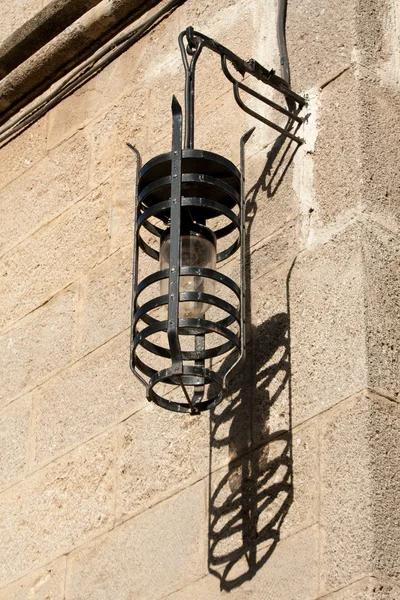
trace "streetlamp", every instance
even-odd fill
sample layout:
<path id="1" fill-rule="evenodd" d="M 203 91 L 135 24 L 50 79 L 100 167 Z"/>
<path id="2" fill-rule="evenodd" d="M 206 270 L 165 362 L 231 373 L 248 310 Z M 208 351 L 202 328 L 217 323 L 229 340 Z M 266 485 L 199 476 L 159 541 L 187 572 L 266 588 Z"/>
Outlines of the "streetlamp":
<path id="1" fill-rule="evenodd" d="M 182 109 L 176 98 L 172 99 L 172 152 L 155 156 L 142 167 L 139 152 L 132 146 L 138 157 L 137 189 L 136 193 L 130 366 L 133 372 L 145 386 L 148 399 L 169 410 L 197 414 L 218 404 L 226 393 L 229 380 L 245 360 L 245 321 L 244 232 L 245 228 L 244 147 L 254 128 L 243 135 L 240 142 L 240 169 L 221 155 L 194 148 L 194 92 L 195 66 L 203 48 L 206 47 L 220 55 L 222 71 L 232 83 L 235 99 L 241 108 L 262 122 L 299 144 L 303 141 L 292 131 L 294 124 L 300 125 L 304 120 L 298 115 L 305 104 L 305 99 L 293 92 L 285 81 L 253 60 L 244 61 L 229 50 L 206 36 L 189 28 L 180 34 L 179 40 L 185 71 L 185 127 L 183 144 Z M 281 93 L 286 101 L 284 107 L 261 95 L 234 77 L 229 70 L 228 62 L 242 75 L 247 73 Z M 240 96 L 240 90 L 249 94 L 288 117 L 287 125 L 283 128 L 247 107 Z M 240 250 L 239 282 L 217 271 L 217 266 Z M 139 282 L 139 267 L 148 256 L 156 269 Z"/>

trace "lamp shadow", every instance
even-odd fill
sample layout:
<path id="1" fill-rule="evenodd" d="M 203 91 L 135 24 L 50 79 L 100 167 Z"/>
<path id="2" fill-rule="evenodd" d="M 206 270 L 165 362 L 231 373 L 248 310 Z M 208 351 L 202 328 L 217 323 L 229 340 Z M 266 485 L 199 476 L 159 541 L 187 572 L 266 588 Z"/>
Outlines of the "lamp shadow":
<path id="1" fill-rule="evenodd" d="M 293 500 L 292 410 L 290 343 L 290 305 L 288 291 L 293 262 L 283 283 L 286 296 L 286 310 L 272 315 L 262 324 L 251 327 L 247 334 L 249 341 L 245 367 L 229 384 L 229 398 L 210 413 L 210 447 L 208 565 L 209 572 L 220 580 L 220 589 L 229 591 L 252 579 L 272 555 L 281 537 L 281 532 Z M 284 139 L 278 138 L 267 155 L 265 166 L 258 180 L 246 195 L 246 250 L 250 248 L 251 227 L 257 212 L 258 195 L 263 192 L 261 200 L 265 202 L 276 193 L 297 151 L 297 145 L 290 154 L 290 143 L 285 146 Z M 251 324 L 251 263 L 246 268 L 246 280 L 247 322 Z M 229 465 L 222 465 L 228 453 Z"/>

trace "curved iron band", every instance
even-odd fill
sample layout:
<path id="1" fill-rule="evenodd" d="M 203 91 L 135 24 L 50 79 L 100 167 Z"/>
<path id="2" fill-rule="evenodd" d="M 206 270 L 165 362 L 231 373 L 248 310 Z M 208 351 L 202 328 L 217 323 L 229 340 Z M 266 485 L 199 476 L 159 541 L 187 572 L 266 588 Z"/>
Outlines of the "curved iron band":
<path id="1" fill-rule="evenodd" d="M 240 287 L 229 277 L 215 270 L 203 267 L 184 266 L 180 268 L 180 276 L 200 276 L 212 279 L 221 284 L 229 288 L 237 297 L 240 301 L 241 293 Z M 136 290 L 135 303 L 140 294 L 149 286 L 169 276 L 169 269 L 165 269 L 151 274 L 143 279 L 138 285 Z"/>
<path id="2" fill-rule="evenodd" d="M 194 404 L 195 412 L 200 412 L 214 407 L 222 401 L 224 394 L 222 387 L 222 378 L 215 372 L 210 369 L 204 367 L 184 365 L 183 370 L 183 375 L 187 382 L 192 376 L 194 381 L 200 378 L 206 383 L 215 383 L 219 386 L 220 390 L 216 395 L 209 399 Z M 154 391 L 154 386 L 163 381 L 168 381 L 172 374 L 172 369 L 168 368 L 161 371 L 154 376 L 150 380 L 147 391 L 148 398 L 158 405 L 166 409 L 177 412 L 193 413 L 193 408 L 187 403 L 174 402 L 161 396 Z"/>
<path id="3" fill-rule="evenodd" d="M 159 238 L 161 238 L 161 237 L 166 230 L 151 223 L 149 221 L 145 221 L 143 224 L 144 228 L 152 234 Z M 162 218 L 162 216 L 161 216 L 157 218 L 159 218 L 163 221 L 167 229 L 168 226 L 169 218 Z"/>
<path id="4" fill-rule="evenodd" d="M 193 206 L 201 208 L 207 208 L 225 216 L 232 221 L 233 224 L 239 229 L 240 225 L 239 218 L 232 210 L 219 202 L 214 200 L 201 197 L 182 197 L 182 206 L 187 207 Z M 159 213 L 163 212 L 170 207 L 170 200 L 165 200 L 145 209 L 141 214 L 138 220 L 137 226 L 138 230 L 142 227 L 149 218 L 153 217 L 157 217 Z M 162 228 L 157 228 L 162 234 L 163 232 Z M 216 231 L 215 233 L 216 237 L 219 237 Z"/>
<path id="5" fill-rule="evenodd" d="M 235 241 L 227 248 L 217 254 L 217 262 L 220 262 L 234 254 L 240 245 L 240 219 L 233 211 L 217 201 L 198 197 L 186 197 L 182 199 L 182 207 L 190 207 L 205 208 L 223 215 L 232 222 L 228 225 L 214 232 L 218 240 L 236 229 L 239 235 Z M 155 260 L 159 260 L 159 252 L 144 241 L 140 234 L 141 227 L 144 227 L 156 235 L 161 235 L 146 226 L 147 220 L 152 217 L 156 217 L 170 208 L 170 200 L 165 200 L 145 209 L 138 219 L 136 236 L 138 236 L 138 241 L 139 245 L 146 254 Z M 156 226 L 150 224 L 152 228 Z M 159 229 L 160 232 L 164 231 Z"/>
<path id="6" fill-rule="evenodd" d="M 236 321 L 240 325 L 240 312 L 227 302 L 209 294 L 194 292 L 185 292 L 180 294 L 180 301 L 196 301 L 213 305 L 230 314 L 230 316 L 221 320 L 216 322 L 216 326 L 226 328 Z M 226 353 L 234 347 L 234 343 L 230 340 L 229 342 L 200 351 L 182 351 L 182 356 L 183 360 L 197 360 L 214 358 Z M 148 316 L 146 313 L 160 306 L 168 304 L 168 296 L 164 295 L 147 302 L 136 311 L 133 323 L 134 329 L 140 320 L 149 325 L 161 322 L 156 319 Z M 145 349 L 154 354 L 171 359 L 171 354 L 169 348 L 164 347 L 144 339 L 141 344 Z M 198 335 L 199 332 L 197 328 L 193 330 L 189 329 L 185 329 L 183 325 L 178 325 L 178 334 L 183 335 Z M 211 332 L 205 331 L 201 331 L 206 335 Z"/>
<path id="7" fill-rule="evenodd" d="M 231 223 L 213 232 L 217 239 L 221 239 L 235 230 L 236 226 L 237 227 L 235 223 Z M 166 230 L 161 228 L 146 220 L 143 223 L 143 227 L 152 234 L 160 238 Z M 156 217 L 164 222 L 167 227 L 169 219 L 165 217 L 165 215 L 161 214 Z M 189 198 L 183 198 L 182 201 L 184 206 L 186 206 L 185 200 L 189 200 Z M 227 208 L 223 205 L 220 205 L 225 208 Z M 208 208 L 212 208 L 209 205 Z M 158 206 L 157 204 L 153 206 Z M 222 210 L 219 212 L 223 212 Z M 144 210 L 142 214 L 144 214 Z"/>
<path id="8" fill-rule="evenodd" d="M 222 299 L 214 295 L 203 292 L 181 292 L 179 295 L 179 302 L 197 302 L 214 306 L 222 310 L 232 316 L 235 320 L 239 322 L 240 316 L 239 311 L 234 306 Z M 144 315 L 150 311 L 160 306 L 168 304 L 168 295 L 163 295 L 152 299 L 139 307 L 138 307 L 135 313 L 132 325 L 135 326 Z M 217 325 L 221 323 L 217 321 Z M 155 322 L 159 322 L 157 319 Z"/>
<path id="9" fill-rule="evenodd" d="M 214 280 L 231 290 L 237 296 L 240 306 L 240 298 L 241 292 L 239 286 L 231 279 L 225 275 L 214 270 L 200 267 L 181 267 L 181 275 L 186 276 L 190 275 L 203 276 Z M 138 297 L 146 288 L 160 280 L 168 278 L 169 274 L 169 269 L 155 272 L 148 276 L 139 283 L 136 289 L 136 294 L 134 300 L 135 312 L 132 323 L 132 327 L 135 327 L 139 319 L 136 317 L 137 313 L 143 306 L 138 306 Z M 233 307 L 237 314 L 230 314 L 231 315 L 219 321 L 217 324 L 223 327 L 228 327 L 237 320 L 238 311 Z M 141 315 L 141 320 L 148 325 L 161 322 L 145 313 Z M 165 303 L 163 302 L 157 303 L 158 299 L 163 297 L 160 296 L 148 302 L 154 303 L 153 309 Z M 191 332 L 187 331 L 186 335 L 198 335 L 198 330 Z M 189 294 L 194 292 L 186 292 L 183 294 Z M 219 297 L 214 297 L 219 301 Z M 231 305 L 227 303 L 228 306 L 233 306 Z"/>
<path id="10" fill-rule="evenodd" d="M 237 335 L 227 328 L 217 323 L 203 319 L 179 319 L 180 323 L 179 331 L 181 335 L 185 335 L 185 328 L 192 330 L 201 330 L 201 332 L 218 334 L 232 342 L 235 347 L 240 348 L 240 340 Z M 133 355 L 135 348 L 150 336 L 167 330 L 168 321 L 159 321 L 148 326 L 136 334 L 133 343 Z"/>
<path id="11" fill-rule="evenodd" d="M 151 377 L 157 372 L 153 368 L 143 362 L 136 354 L 136 349 L 139 344 L 144 348 L 143 342 L 150 336 L 163 331 L 167 331 L 168 321 L 160 321 L 149 326 L 137 333 L 133 341 L 131 356 L 132 363 L 147 376 Z M 180 319 L 181 327 L 178 329 L 180 334 L 184 333 L 185 327 L 200 330 L 207 333 L 216 333 L 227 339 L 231 344 L 240 350 L 240 339 L 230 330 L 213 322 L 202 319 Z M 195 385 L 202 385 L 205 381 L 199 381 Z M 209 350 L 221 350 L 221 346 Z M 156 349 L 159 348 L 163 351 L 166 349 L 154 345 Z M 152 354 L 161 355 L 158 351 Z M 174 376 L 178 375 L 174 372 Z"/>
<path id="12" fill-rule="evenodd" d="M 200 184 L 212 188 L 216 188 L 232 200 L 233 200 L 236 205 L 240 205 L 240 193 L 233 187 L 224 181 L 213 176 L 195 173 L 184 173 L 182 176 L 182 184 Z M 156 191 L 166 187 L 171 187 L 172 176 L 170 175 L 158 179 L 150 183 L 139 193 L 138 202 L 138 207 L 141 207 L 149 196 Z M 167 193 L 167 197 L 171 196 Z"/>
<path id="13" fill-rule="evenodd" d="M 225 157 L 209 151 L 198 149 L 189 149 L 187 148 L 182 150 L 182 165 L 185 170 L 185 163 L 189 162 L 195 159 L 197 163 L 203 165 L 203 167 L 207 172 L 207 166 L 212 165 L 217 167 L 217 170 L 224 169 L 226 173 L 223 177 L 232 177 L 237 179 L 238 183 L 240 183 L 240 173 L 237 167 L 229 160 Z M 170 173 L 171 169 L 171 152 L 167 152 L 156 156 L 151 159 L 142 166 L 139 173 L 139 183 L 148 177 L 148 173 L 154 168 L 164 163 L 169 163 L 168 170 Z"/>
<path id="14" fill-rule="evenodd" d="M 204 360 L 218 357 L 224 355 L 236 346 L 230 341 L 223 344 L 207 349 L 201 352 L 197 351 L 188 351 L 182 350 L 182 360 L 186 361 L 193 360 Z M 171 352 L 167 349 L 146 340 L 143 340 L 140 345 L 146 350 L 158 356 L 162 356 L 164 358 L 171 358 Z"/>

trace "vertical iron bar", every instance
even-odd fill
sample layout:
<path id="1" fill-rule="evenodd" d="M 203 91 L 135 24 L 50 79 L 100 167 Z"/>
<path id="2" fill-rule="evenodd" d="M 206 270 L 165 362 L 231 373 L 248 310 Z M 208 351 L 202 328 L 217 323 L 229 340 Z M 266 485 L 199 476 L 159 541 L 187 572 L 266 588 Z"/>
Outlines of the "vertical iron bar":
<path id="1" fill-rule="evenodd" d="M 240 301 L 240 329 L 241 349 L 240 354 L 237 360 L 228 370 L 225 374 L 223 380 L 223 384 L 224 390 L 226 390 L 228 381 L 245 359 L 246 355 L 246 295 L 245 262 L 246 258 L 245 253 L 246 248 L 244 243 L 245 233 L 245 145 L 256 128 L 254 126 L 242 136 L 240 142 L 240 165 L 241 183 L 240 216 L 240 288 L 241 292 Z"/>
<path id="2" fill-rule="evenodd" d="M 196 353 L 204 352 L 205 348 L 205 336 L 203 332 L 202 334 L 196 335 L 194 340 L 195 348 Z M 200 386 L 196 386 L 195 391 L 193 397 L 193 402 L 194 406 L 203 400 L 204 396 L 205 388 L 205 384 Z M 195 359 L 195 365 L 204 368 L 205 364 L 205 359 Z M 204 318 L 204 315 L 201 317 Z"/>
<path id="3" fill-rule="evenodd" d="M 185 83 L 185 140 L 184 144 L 186 149 L 193 149 L 194 145 L 194 86 L 195 70 L 190 69 L 186 72 Z"/>
<path id="4" fill-rule="evenodd" d="M 173 95 L 172 104 L 172 147 L 171 170 L 171 180 L 170 219 L 171 223 L 170 230 L 170 260 L 168 312 L 168 318 L 167 333 L 171 352 L 172 364 L 172 370 L 174 374 L 182 374 L 182 356 L 178 332 L 179 320 L 179 288 L 180 266 L 180 251 L 181 210 L 182 142 L 182 109 L 177 99 Z"/>
<path id="5" fill-rule="evenodd" d="M 134 316 L 136 311 L 136 295 L 138 280 L 138 264 L 139 250 L 137 226 L 138 216 L 138 193 L 139 175 L 142 163 L 139 150 L 131 143 L 127 142 L 127 146 L 136 154 L 136 182 L 135 189 L 134 212 L 134 232 L 133 255 L 132 278 L 131 318 L 130 345 L 130 368 L 135 375 L 146 387 L 146 391 L 148 391 L 148 385 L 146 380 L 139 373 L 135 366 L 133 350 L 133 340 L 135 336 L 135 332 L 132 324 L 134 320 Z"/>
<path id="6" fill-rule="evenodd" d="M 181 33 L 178 39 L 180 48 L 185 71 L 185 126 L 184 149 L 194 149 L 194 113 L 195 91 L 195 67 L 203 47 L 203 40 L 198 40 L 194 41 L 192 27 L 188 27 L 185 31 Z M 185 36 L 188 44 L 185 48 L 184 40 Z M 192 57 L 189 65 L 188 54 Z"/>

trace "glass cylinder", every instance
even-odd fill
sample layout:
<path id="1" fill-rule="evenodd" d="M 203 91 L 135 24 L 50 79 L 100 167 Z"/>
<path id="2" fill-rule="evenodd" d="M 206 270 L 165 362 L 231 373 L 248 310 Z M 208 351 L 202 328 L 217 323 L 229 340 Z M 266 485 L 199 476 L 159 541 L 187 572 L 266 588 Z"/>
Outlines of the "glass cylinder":
<path id="1" fill-rule="evenodd" d="M 203 267 L 211 269 L 216 269 L 216 244 L 215 237 L 212 231 L 202 226 L 190 229 L 187 233 L 183 232 L 181 236 L 181 266 L 196 267 Z M 179 286 L 180 292 L 201 292 L 211 294 L 215 294 L 215 280 L 198 275 L 180 276 Z M 203 316 L 210 307 L 207 303 L 191 301 L 179 302 L 179 318 L 197 318 Z M 168 234 L 161 243 L 160 254 L 160 270 L 168 269 L 170 264 L 170 239 Z M 160 293 L 164 295 L 168 294 L 169 280 L 167 278 L 160 281 Z"/>

